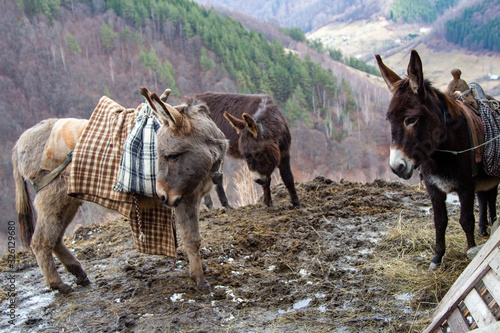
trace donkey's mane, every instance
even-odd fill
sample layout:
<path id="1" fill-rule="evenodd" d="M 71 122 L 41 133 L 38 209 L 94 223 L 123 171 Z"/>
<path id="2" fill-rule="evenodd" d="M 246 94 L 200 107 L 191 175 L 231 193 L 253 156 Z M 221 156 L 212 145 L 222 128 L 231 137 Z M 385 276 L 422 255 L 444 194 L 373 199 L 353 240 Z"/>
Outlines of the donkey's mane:
<path id="1" fill-rule="evenodd" d="M 208 115 L 210 114 L 210 111 L 207 106 L 203 101 L 192 99 L 194 98 L 187 98 L 186 102 L 182 104 L 178 105 L 173 108 L 177 109 L 180 112 L 184 114 L 194 113 L 199 112 L 204 113 Z"/>

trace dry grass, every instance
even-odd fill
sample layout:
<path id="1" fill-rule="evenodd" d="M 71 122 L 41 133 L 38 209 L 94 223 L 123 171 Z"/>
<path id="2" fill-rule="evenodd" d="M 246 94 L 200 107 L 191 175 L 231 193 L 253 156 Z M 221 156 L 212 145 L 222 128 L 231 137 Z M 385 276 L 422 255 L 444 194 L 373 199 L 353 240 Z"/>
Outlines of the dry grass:
<path id="1" fill-rule="evenodd" d="M 255 204 L 258 200 L 258 195 L 253 181 L 249 170 L 246 164 L 243 164 L 240 169 L 236 174 L 235 181 L 235 188 L 238 199 L 236 201 L 238 206 L 242 206 L 251 205 Z"/>
<path id="2" fill-rule="evenodd" d="M 389 230 L 387 234 L 377 246 L 375 259 L 364 267 L 373 270 L 376 283 L 385 287 L 390 294 L 397 295 L 407 295 L 409 304 L 416 314 L 409 332 L 419 332 L 430 322 L 431 318 L 428 311 L 421 312 L 422 310 L 433 310 L 468 264 L 465 234 L 459 225 L 457 216 L 451 216 L 447 230 L 446 239 L 446 253 L 441 266 L 436 270 L 428 270 L 427 268 L 434 253 L 435 230 L 432 221 L 432 214 L 426 217 L 412 218 L 408 212 L 400 211 L 397 226 Z M 483 243 L 488 239 L 482 238 L 476 238 L 478 245 Z"/>

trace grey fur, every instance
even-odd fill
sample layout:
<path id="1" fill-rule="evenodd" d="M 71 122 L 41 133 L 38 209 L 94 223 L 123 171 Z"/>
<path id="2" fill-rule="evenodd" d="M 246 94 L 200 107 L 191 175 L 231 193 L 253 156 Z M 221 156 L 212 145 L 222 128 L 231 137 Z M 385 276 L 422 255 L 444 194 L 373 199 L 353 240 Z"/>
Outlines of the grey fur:
<path id="1" fill-rule="evenodd" d="M 175 116 L 184 118 L 176 126 L 163 119 L 164 123 L 159 132 L 158 141 L 160 159 L 157 180 L 157 191 L 166 205 L 170 204 L 168 199 L 173 188 L 176 196 L 175 209 L 177 222 L 189 260 L 190 275 L 200 289 L 208 289 L 209 285 L 203 274 L 200 252 L 201 237 L 199 233 L 198 211 L 201 198 L 210 191 L 212 184 L 211 175 L 213 167 L 225 153 L 227 142 L 223 134 L 205 113 L 206 106 L 192 104 L 176 107 L 183 112 Z M 63 282 L 57 271 L 52 253 L 56 255 L 68 271 L 76 277 L 76 285 L 86 285 L 90 283 L 87 275 L 78 261 L 65 246 L 62 239 L 65 231 L 83 202 L 67 195 L 66 172 L 36 194 L 34 204 L 38 217 L 34 229 L 32 221 L 31 202 L 26 189 L 26 180 L 37 181 L 48 172 L 39 168 L 45 144 L 57 119 L 47 119 L 27 130 L 21 135 L 13 149 L 12 159 L 16 184 L 16 207 L 18 212 L 20 228 L 24 228 L 26 245 L 31 245 L 39 266 L 49 287 L 62 293 L 72 292 L 72 287 Z M 174 152 L 183 154 L 175 161 L 166 161 L 165 156 Z"/>

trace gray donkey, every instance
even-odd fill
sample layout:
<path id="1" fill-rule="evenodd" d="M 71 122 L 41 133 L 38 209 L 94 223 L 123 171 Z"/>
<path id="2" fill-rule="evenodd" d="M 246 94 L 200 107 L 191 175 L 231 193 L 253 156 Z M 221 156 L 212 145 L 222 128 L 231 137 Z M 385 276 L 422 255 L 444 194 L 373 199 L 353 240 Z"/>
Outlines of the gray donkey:
<path id="1" fill-rule="evenodd" d="M 191 101 L 180 106 L 172 107 L 161 100 L 156 93 L 151 94 L 146 88 L 141 88 L 141 92 L 163 123 L 157 134 L 158 141 L 159 171 L 157 175 L 156 192 L 165 205 L 174 208 L 177 226 L 180 232 L 189 261 L 190 276 L 196 283 L 199 289 L 211 288 L 204 276 L 200 254 L 199 209 L 200 201 L 210 190 L 213 185 L 211 175 L 216 172 L 227 148 L 227 141 L 224 135 L 212 121 L 208 115 L 208 109 L 204 104 Z M 90 283 L 86 273 L 79 262 L 63 243 L 63 233 L 84 201 L 67 195 L 67 177 L 59 177 L 37 193 L 34 204 L 38 217 L 34 227 L 31 201 L 27 189 L 26 180 L 33 182 L 38 181 L 48 172 L 40 168 L 41 160 L 45 144 L 57 119 L 47 119 L 27 130 L 21 135 L 13 149 L 12 161 L 16 188 L 16 207 L 22 240 L 26 245 L 30 245 L 49 287 L 62 293 L 68 293 L 72 291 L 71 287 L 63 282 L 57 271 L 52 253 L 56 255 L 67 270 L 76 277 L 76 284 L 84 286 Z"/>

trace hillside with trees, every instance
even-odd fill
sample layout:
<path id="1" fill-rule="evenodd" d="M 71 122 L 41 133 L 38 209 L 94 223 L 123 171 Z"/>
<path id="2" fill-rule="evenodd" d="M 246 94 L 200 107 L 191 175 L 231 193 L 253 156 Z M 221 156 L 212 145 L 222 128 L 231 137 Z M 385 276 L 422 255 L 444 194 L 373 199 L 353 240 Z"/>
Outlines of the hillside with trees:
<path id="1" fill-rule="evenodd" d="M 500 2 L 495 0 L 487 0 L 471 6 L 464 9 L 463 12 L 445 23 L 446 31 L 446 39 L 451 42 L 473 50 L 483 49 L 491 51 L 500 52 Z"/>
<path id="2" fill-rule="evenodd" d="M 389 17 L 393 20 L 398 20 L 400 19 L 406 22 L 419 21 L 429 23 L 433 22 L 448 9 L 454 6 L 458 3 L 458 0 L 437 0 L 433 1 L 429 0 L 395 0 L 391 8 Z"/>
<path id="3" fill-rule="evenodd" d="M 284 1 L 278 0 L 256 0 L 252 1 L 238 0 L 195 0 L 199 3 L 208 6 L 223 7 L 248 14 L 260 20 L 284 27 L 296 27 L 307 33 L 319 28 L 329 23 L 333 20 L 344 21 L 367 19 L 375 13 L 384 12 L 388 12 L 388 8 L 392 1 L 370 0 L 344 0 L 340 1 L 318 0 L 303 1 L 293 0 Z"/>
<path id="4" fill-rule="evenodd" d="M 375 17 L 385 17 L 395 22 L 431 25 L 435 28 L 433 38 L 443 39 L 473 51 L 481 51 L 486 50 L 498 52 L 499 20 L 499 2 L 495 0 L 477 0 L 473 1 L 447 0 L 395 0 L 391 1 L 373 0 L 346 0 L 333 2 L 325 0 L 317 0 L 305 2 L 297 0 L 283 1 L 275 0 L 269 1 L 265 0 L 249 1 L 238 0 L 234 1 L 222 0 L 196 0 L 208 7 L 213 6 L 218 10 L 219 6 L 242 12 L 268 22 L 287 28 L 298 28 L 309 34 L 329 24 L 336 23 L 348 24 L 354 21 L 369 20 Z"/>
<path id="5" fill-rule="evenodd" d="M 52 117 L 88 118 L 101 96 L 106 95 L 127 107 L 135 107 L 144 100 L 137 91 L 142 84 L 159 93 L 169 86 L 173 91 L 170 103 L 181 103 L 185 97 L 208 91 L 255 93 L 268 93 L 276 100 L 292 126 L 292 165 L 297 181 L 308 180 L 319 174 L 335 179 L 346 178 L 365 181 L 391 174 L 386 166 L 388 152 L 387 125 L 383 118 L 389 95 L 386 90 L 366 80 L 366 75 L 356 71 L 273 28 L 265 32 L 256 31 L 238 21 L 186 0 L 168 1 L 58 1 L 54 0 L 26 1 L 1 0 L 2 20 L 0 26 L 2 52 L 0 56 L 0 107 L 3 116 L 0 122 L 0 157 L 2 164 L 0 171 L 0 211 L 6 218 L 2 223 L 14 219 L 14 188 L 10 158 L 13 145 L 21 133 L 41 120 Z M 227 162 L 228 179 L 234 178 L 232 162 Z M 264 31 L 267 24 L 254 24 Z"/>

